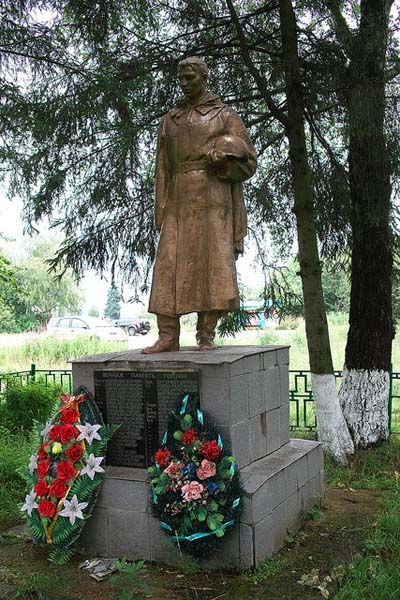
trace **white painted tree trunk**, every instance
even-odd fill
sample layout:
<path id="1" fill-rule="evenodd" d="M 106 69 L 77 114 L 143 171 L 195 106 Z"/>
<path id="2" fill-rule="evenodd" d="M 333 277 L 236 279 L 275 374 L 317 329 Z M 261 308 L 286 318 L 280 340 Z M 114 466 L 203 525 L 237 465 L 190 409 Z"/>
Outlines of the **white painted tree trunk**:
<path id="1" fill-rule="evenodd" d="M 354 454 L 354 445 L 340 405 L 334 375 L 330 374 L 311 374 L 312 388 L 315 405 L 318 430 L 318 439 L 323 443 L 326 448 L 340 464 L 347 464 L 348 460 L 348 456 Z"/>
<path id="2" fill-rule="evenodd" d="M 342 385 L 339 391 L 339 400 L 356 449 L 368 447 L 387 440 L 389 435 L 389 414 L 388 410 L 390 382 L 390 376 L 388 372 L 383 370 L 370 370 L 352 369 L 348 370 L 344 367 Z"/>

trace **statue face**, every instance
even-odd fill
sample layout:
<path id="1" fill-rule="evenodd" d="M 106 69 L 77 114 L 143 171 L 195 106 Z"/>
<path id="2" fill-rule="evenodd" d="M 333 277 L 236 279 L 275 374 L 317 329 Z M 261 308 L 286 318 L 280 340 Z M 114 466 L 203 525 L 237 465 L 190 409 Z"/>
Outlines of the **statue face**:
<path id="1" fill-rule="evenodd" d="M 195 99 L 203 94 L 205 88 L 206 80 L 205 76 L 197 70 L 191 69 L 193 68 L 189 66 L 185 66 L 180 68 L 178 72 L 178 79 L 184 96 L 191 100 Z"/>

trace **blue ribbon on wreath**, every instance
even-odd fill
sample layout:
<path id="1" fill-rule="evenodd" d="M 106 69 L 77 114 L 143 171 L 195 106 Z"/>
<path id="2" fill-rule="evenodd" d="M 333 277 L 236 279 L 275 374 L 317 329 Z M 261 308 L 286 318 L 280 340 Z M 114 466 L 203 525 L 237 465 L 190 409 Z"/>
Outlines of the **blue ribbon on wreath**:
<path id="1" fill-rule="evenodd" d="M 230 520 L 219 527 L 213 531 L 207 532 L 201 532 L 197 533 L 187 536 L 172 536 L 172 540 L 177 541 L 192 541 L 213 535 L 215 535 L 217 532 L 222 531 L 229 526 L 233 525 L 234 524 L 234 520 Z"/>
<path id="2" fill-rule="evenodd" d="M 189 399 L 189 395 L 187 394 L 186 394 L 183 399 L 182 404 L 181 410 L 180 411 L 180 415 L 184 415 L 185 411 L 186 413 L 187 404 Z"/>

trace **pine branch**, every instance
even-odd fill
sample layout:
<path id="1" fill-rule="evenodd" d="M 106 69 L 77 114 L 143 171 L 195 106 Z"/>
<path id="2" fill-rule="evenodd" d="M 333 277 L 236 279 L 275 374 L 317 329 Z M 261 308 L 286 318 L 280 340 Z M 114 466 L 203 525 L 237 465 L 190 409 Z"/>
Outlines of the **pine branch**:
<path id="1" fill-rule="evenodd" d="M 339 0 L 326 0 L 326 5 L 330 12 L 332 17 L 332 22 L 337 38 L 343 49 L 347 57 L 351 60 L 353 55 L 353 44 L 354 38 L 345 18 L 341 11 Z"/>
<path id="2" fill-rule="evenodd" d="M 233 4 L 232 0 L 226 0 L 232 19 L 236 29 L 241 49 L 244 62 L 257 85 L 260 92 L 265 100 L 272 115 L 286 127 L 288 124 L 288 119 L 284 112 L 276 105 L 265 81 L 256 67 L 251 57 L 245 34 Z"/>

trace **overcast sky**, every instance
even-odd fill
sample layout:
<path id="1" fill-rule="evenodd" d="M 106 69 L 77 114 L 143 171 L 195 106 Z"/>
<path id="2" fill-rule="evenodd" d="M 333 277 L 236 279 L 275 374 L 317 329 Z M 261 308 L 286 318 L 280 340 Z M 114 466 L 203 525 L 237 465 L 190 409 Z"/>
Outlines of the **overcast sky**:
<path id="1" fill-rule="evenodd" d="M 1 240 L 1 245 L 12 257 L 17 257 L 20 252 L 24 238 L 23 231 L 23 225 L 20 216 L 22 208 L 22 202 L 18 199 L 11 201 L 7 200 L 0 188 L 0 232 L 5 236 L 14 240 L 9 242 Z M 93 306 L 97 306 L 102 316 L 104 309 L 109 283 L 93 272 L 88 272 L 83 279 L 81 286 L 84 292 L 85 298 L 85 304 L 83 308 L 84 315 Z M 256 268 L 253 264 L 255 255 L 253 249 L 248 249 L 243 257 L 240 257 L 237 263 L 239 277 L 242 284 L 249 287 L 261 287 L 263 284 L 263 276 L 260 268 Z M 123 316 L 136 314 L 143 310 L 143 305 L 134 305 L 130 304 L 123 306 L 121 312 Z M 147 309 L 147 298 L 143 297 L 143 301 Z M 129 297 L 129 289 L 124 296 Z M 44 231 L 46 226 L 38 228 Z"/>

